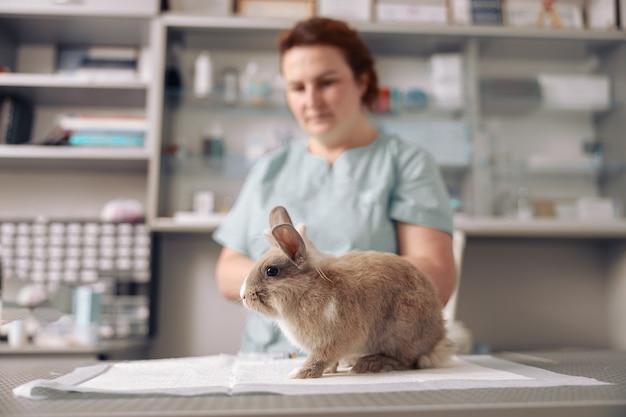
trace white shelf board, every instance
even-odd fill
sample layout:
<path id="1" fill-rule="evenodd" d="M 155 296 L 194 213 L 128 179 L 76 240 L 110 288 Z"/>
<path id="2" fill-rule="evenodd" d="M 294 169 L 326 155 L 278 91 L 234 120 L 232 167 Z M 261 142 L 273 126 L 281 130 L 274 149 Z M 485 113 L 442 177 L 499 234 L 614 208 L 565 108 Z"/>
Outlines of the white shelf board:
<path id="1" fill-rule="evenodd" d="M 471 217 L 458 214 L 455 218 L 455 228 L 463 232 L 469 237 L 535 237 L 558 238 L 626 238 L 626 221 L 622 220 L 602 221 L 570 221 L 551 219 L 536 219 L 525 221 L 512 219 L 485 217 Z M 157 218 L 150 225 L 151 231 L 162 232 L 187 233 L 204 233 L 213 232 L 219 225 L 220 221 L 189 223 L 178 222 L 171 218 Z"/>
<path id="2" fill-rule="evenodd" d="M 140 89 L 144 90 L 148 88 L 148 84 L 140 80 L 115 80 L 111 81 L 102 77 L 77 76 L 66 74 L 46 74 L 24 73 L 0 73 L 0 86 L 44 88 L 90 88 L 123 89 Z"/>
<path id="3" fill-rule="evenodd" d="M 0 73 L 0 94 L 15 94 L 20 96 L 40 105 L 66 106 L 71 105 L 94 105 L 120 107 L 145 107 L 148 84 L 140 80 L 109 80 L 98 78 L 77 77 L 68 75 L 48 74 Z"/>
<path id="4" fill-rule="evenodd" d="M 5 159 L 11 158 L 26 159 L 61 159 L 65 160 L 72 159 L 105 160 L 146 160 L 150 157 L 147 150 L 143 148 L 121 148 L 89 147 L 55 146 L 23 145 L 0 145 L 0 158 Z"/>
<path id="5" fill-rule="evenodd" d="M 221 221 L 213 219 L 209 221 L 198 220 L 193 222 L 189 221 L 178 221 L 171 217 L 158 217 L 150 223 L 150 229 L 155 232 L 186 233 L 208 233 L 212 232 L 220 225 Z"/>
<path id="6" fill-rule="evenodd" d="M 106 168 L 112 169 L 116 168 L 123 169 L 146 169 L 150 156 L 149 152 L 144 148 L 112 148 L 30 145 L 24 144 L 22 145 L 0 145 L 0 167 L 5 168 L 70 168 L 83 168 L 87 169 Z"/>
<path id="7" fill-rule="evenodd" d="M 416 35 L 469 38 L 500 38 L 574 40 L 594 42 L 623 42 L 626 38 L 626 32 L 620 31 L 613 31 L 535 28 L 523 28 L 500 26 L 482 26 L 460 25 L 416 24 L 408 22 L 366 22 L 350 21 L 350 25 L 364 34 Z M 296 20 L 272 18 L 224 17 L 193 15 L 169 12 L 161 15 L 162 23 L 170 27 L 207 29 L 213 28 L 232 29 L 265 30 L 281 30 L 290 28 Z"/>
<path id="8" fill-rule="evenodd" d="M 576 238 L 626 238 L 626 220 L 600 220 L 596 221 L 584 220 L 533 219 L 528 221 L 505 218 L 481 217 L 471 217 L 463 215 L 457 215 L 454 222 L 455 228 L 464 232 L 467 236 L 484 237 L 538 237 L 565 238 L 569 237 Z"/>
<path id="9" fill-rule="evenodd" d="M 234 29 L 252 29 L 281 30 L 290 28 L 296 20 L 276 18 L 268 18 L 230 17 L 222 17 L 195 15 L 172 12 L 166 12 L 161 14 L 160 20 L 164 25 L 169 27 L 190 28 L 209 29 L 213 28 Z"/>
<path id="10" fill-rule="evenodd" d="M 52 347 L 38 346 L 34 344 L 30 344 L 20 347 L 15 348 L 10 346 L 6 343 L 0 343 L 0 357 L 19 355 L 35 356 L 40 355 L 73 355 L 71 356 L 86 355 L 95 356 L 100 353 L 108 354 L 113 353 L 123 353 L 129 351 L 142 350 L 147 349 L 150 345 L 150 339 L 146 337 L 144 338 L 121 339 L 105 340 L 100 342 L 94 346 L 80 346 Z"/>

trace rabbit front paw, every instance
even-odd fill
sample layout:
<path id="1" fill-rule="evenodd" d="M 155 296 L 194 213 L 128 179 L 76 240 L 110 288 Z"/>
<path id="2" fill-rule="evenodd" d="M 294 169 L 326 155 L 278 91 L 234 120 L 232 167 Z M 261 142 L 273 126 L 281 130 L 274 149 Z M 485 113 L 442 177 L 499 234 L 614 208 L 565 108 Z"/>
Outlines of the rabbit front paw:
<path id="1" fill-rule="evenodd" d="M 303 367 L 295 369 L 288 374 L 288 379 L 303 379 L 318 378 L 323 375 L 323 370 L 321 370 L 317 367 L 311 367 L 303 366 Z"/>

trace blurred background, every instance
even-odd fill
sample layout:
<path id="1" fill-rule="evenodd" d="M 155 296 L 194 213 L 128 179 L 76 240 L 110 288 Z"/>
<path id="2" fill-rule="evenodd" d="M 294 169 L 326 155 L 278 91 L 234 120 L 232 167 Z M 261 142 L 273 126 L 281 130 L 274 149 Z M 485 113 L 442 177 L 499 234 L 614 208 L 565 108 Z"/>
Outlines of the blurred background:
<path id="1" fill-rule="evenodd" d="M 3 309 L 0 331 L 0 355 L 84 355 L 108 358 L 158 358 L 238 352 L 246 313 L 243 307 L 224 300 L 215 286 L 214 267 L 220 248 L 210 237 L 231 206 L 251 165 L 264 153 L 305 138 L 286 107 L 274 41 L 277 35 L 298 20 L 318 15 L 345 19 L 361 33 L 374 53 L 380 80 L 379 98 L 372 118 L 379 128 L 426 147 L 440 164 L 455 215 L 455 247 L 461 281 L 448 318 L 464 331 L 466 352 L 576 348 L 626 348 L 626 222 L 623 215 L 626 190 L 626 39 L 622 0 L 239 0 L 107 0 L 4 0 L 0 5 L 0 266 Z"/>

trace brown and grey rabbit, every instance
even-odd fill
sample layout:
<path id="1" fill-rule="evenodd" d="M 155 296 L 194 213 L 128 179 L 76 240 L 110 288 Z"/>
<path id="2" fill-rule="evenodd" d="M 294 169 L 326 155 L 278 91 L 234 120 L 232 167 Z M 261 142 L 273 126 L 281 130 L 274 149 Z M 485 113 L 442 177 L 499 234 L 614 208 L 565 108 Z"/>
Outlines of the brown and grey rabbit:
<path id="1" fill-rule="evenodd" d="M 278 206 L 270 212 L 271 233 L 267 237 L 274 247 L 255 262 L 241 289 L 240 295 L 246 307 L 274 319 L 288 338 L 309 354 L 303 365 L 290 374 L 290 378 L 318 378 L 325 372 L 336 372 L 339 361 L 353 362 L 352 372 L 361 373 L 435 367 L 444 366 L 454 351 L 452 343 L 447 339 L 441 305 L 434 286 L 429 279 L 412 264 L 395 254 L 370 251 L 355 251 L 339 257 L 319 252 L 306 235 L 304 227 L 298 231 L 293 225 L 285 208 Z"/>

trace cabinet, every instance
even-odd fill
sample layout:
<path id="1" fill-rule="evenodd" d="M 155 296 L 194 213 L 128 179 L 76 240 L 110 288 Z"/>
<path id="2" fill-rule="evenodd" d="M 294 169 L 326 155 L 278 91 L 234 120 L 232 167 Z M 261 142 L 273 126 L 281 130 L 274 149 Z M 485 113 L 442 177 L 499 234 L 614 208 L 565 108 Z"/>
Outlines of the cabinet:
<path id="1" fill-rule="evenodd" d="M 0 74 L 0 95 L 16 95 L 32 103 L 34 110 L 34 120 L 29 142 L 36 143 L 42 141 L 55 124 L 55 120 L 60 114 L 75 112 L 111 113 L 134 114 L 150 118 L 149 98 L 152 94 L 150 75 L 121 80 L 81 78 L 56 74 L 53 69 L 42 73 L 20 68 L 20 56 L 28 47 L 43 47 L 55 53 L 59 47 L 84 47 L 104 45 L 129 46 L 143 50 L 146 57 L 146 67 L 151 68 L 151 57 L 156 53 L 152 36 L 152 19 L 156 13 L 156 6 L 126 15 L 117 12 L 105 13 L 102 7 L 91 10 L 89 1 L 82 7 L 74 5 L 42 8 L 18 7 L 11 1 L 0 8 L 0 61 L 10 72 Z M 0 144 L 0 187 L 4 193 L 0 210 L 0 216 L 33 217 L 39 215 L 55 217 L 98 217 L 102 206 L 111 199 L 123 196 L 147 203 L 147 182 L 154 133 L 148 129 L 145 147 L 124 149 L 116 148 L 82 148 L 26 145 L 14 146 Z M 49 198 L 52 189 L 58 198 Z M 54 62 L 48 62 L 46 66 L 54 66 Z"/>
<path id="2" fill-rule="evenodd" d="M 145 225 L 136 226 L 137 233 L 117 234 L 117 225 L 109 224 L 90 237 L 95 242 L 91 247 L 71 246 L 64 236 L 52 236 L 53 228 L 68 229 L 68 237 L 80 243 L 88 239 L 80 233 L 70 236 L 70 229 L 101 228 L 97 221 L 105 204 L 114 198 L 136 199 L 148 208 L 148 177 L 153 165 L 154 131 L 148 127 L 143 146 L 131 148 L 101 147 L 43 146 L 42 142 L 53 128 L 61 114 L 80 113 L 140 117 L 150 121 L 153 116 L 149 104 L 154 93 L 152 72 L 159 53 L 154 33 L 158 1 L 142 0 L 121 9 L 121 2 L 86 0 L 81 2 L 7 1 L 0 6 L 0 96 L 16 97 L 32 105 L 33 121 L 30 136 L 19 138 L 20 145 L 0 143 L 0 223 L 4 224 L 0 254 L 13 262 L 17 252 L 22 251 L 20 265 L 24 276 L 53 289 L 59 281 L 66 281 L 71 285 L 94 284 L 96 271 L 100 275 L 105 251 L 97 245 L 107 239 L 113 242 L 104 249 L 112 254 L 108 255 L 109 289 L 113 296 L 102 302 L 102 308 L 115 316 L 117 311 L 126 307 L 141 311 L 142 318 L 136 331 L 127 326 L 127 332 L 110 325 L 107 337 L 143 336 L 147 334 L 146 308 L 149 296 L 144 287 L 149 286 L 150 234 Z M 58 73 L 56 59 L 61 48 L 103 47 L 135 48 L 141 57 L 141 66 L 135 76 L 122 78 Z M 117 287 L 135 285 L 142 288 L 141 295 L 127 293 L 125 306 Z M 128 265 L 115 264 L 122 239 L 126 239 L 124 260 Z M 63 271 L 54 265 L 68 265 L 70 248 L 72 252 L 72 271 Z M 30 234 L 31 223 L 36 219 L 43 232 Z M 141 242 L 142 253 L 135 256 L 131 248 Z M 134 266 L 141 260 L 141 275 Z M 136 229 L 127 224 L 119 226 L 120 231 L 125 228 Z M 27 244 L 25 249 L 19 246 L 20 239 Z M 34 254 L 40 248 L 43 257 Z"/>
<path id="3" fill-rule="evenodd" d="M 445 140 L 449 131 L 437 131 L 438 126 L 461 127 L 467 131 L 469 154 L 468 159 L 440 160 L 440 166 L 460 214 L 456 226 L 471 232 L 508 229 L 515 236 L 528 225 L 539 233 L 568 234 L 580 226 L 596 227 L 595 218 L 554 221 L 554 203 L 601 197 L 613 198 L 618 207 L 624 202 L 623 185 L 626 153 L 620 140 L 624 117 L 623 56 L 626 50 L 626 37 L 622 31 L 611 32 L 490 27 L 444 26 L 352 22 L 374 51 L 382 86 L 399 87 L 402 92 L 418 87 L 432 98 L 426 107 L 372 116 L 378 125 L 398 130 L 401 134 L 432 129 L 438 132 L 427 138 L 434 147 Z M 177 212 L 190 212 L 195 191 L 212 190 L 220 207 L 234 199 L 250 162 L 251 148 L 258 142 L 279 143 L 302 136 L 280 99 L 280 88 L 262 105 L 250 105 L 242 96 L 236 105 L 224 105 L 220 88 L 225 69 L 229 68 L 244 77 L 248 63 L 255 62 L 259 73 L 272 82 L 278 73 L 278 56 L 274 49 L 275 36 L 293 23 L 283 20 L 185 16 L 167 13 L 160 18 L 164 55 L 158 71 L 165 87 L 156 98 L 160 112 L 161 159 L 155 172 L 152 227 L 160 231 L 211 231 L 219 222 L 220 216 L 174 218 Z M 459 104 L 451 106 L 433 101 L 433 61 L 452 54 L 462 61 L 462 96 Z M 552 78 L 559 80 L 594 75 L 609 81 L 609 100 L 593 104 L 582 86 L 572 81 L 570 95 L 555 104 L 539 81 Z M 193 61 L 203 50 L 211 53 L 215 87 L 210 97 L 193 96 Z M 223 137 L 226 154 L 218 161 L 203 154 L 203 141 L 216 124 Z M 518 223 L 517 206 L 522 198 L 534 205 L 540 217 L 546 200 L 551 204 L 547 220 Z M 623 234 L 626 229 L 621 219 L 612 219 L 606 229 Z M 459 140 L 442 147 L 447 150 L 463 145 Z M 168 84 L 169 77 L 175 72 L 177 84 Z"/>

